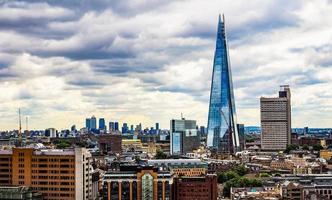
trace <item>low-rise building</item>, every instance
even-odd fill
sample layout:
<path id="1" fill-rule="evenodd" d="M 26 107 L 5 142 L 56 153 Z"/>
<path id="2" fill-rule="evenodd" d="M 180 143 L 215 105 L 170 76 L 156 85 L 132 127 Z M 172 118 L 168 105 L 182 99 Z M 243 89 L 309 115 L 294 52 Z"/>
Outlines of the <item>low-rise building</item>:
<path id="1" fill-rule="evenodd" d="M 196 159 L 161 159 L 157 160 L 148 160 L 147 163 L 148 165 L 152 165 L 166 171 L 169 171 L 176 176 L 194 177 L 198 176 L 202 176 L 206 174 L 208 169 L 208 167 L 207 163 L 200 161 L 202 160 Z"/>
<path id="2" fill-rule="evenodd" d="M 171 185 L 173 182 L 173 177 L 170 172 L 162 171 L 158 170 L 158 168 L 150 166 L 126 165 L 120 166 L 120 171 L 109 171 L 104 175 L 103 180 L 103 198 L 110 200 L 117 200 L 134 199 L 138 200 L 167 199 L 171 199 Z"/>
<path id="3" fill-rule="evenodd" d="M 199 200 L 216 200 L 217 198 L 218 193 L 217 188 L 217 176 L 213 174 L 209 174 L 204 176 L 198 177 L 180 177 L 174 178 L 174 180 L 172 188 L 172 199 L 175 200 L 190 200 L 194 199 Z"/>

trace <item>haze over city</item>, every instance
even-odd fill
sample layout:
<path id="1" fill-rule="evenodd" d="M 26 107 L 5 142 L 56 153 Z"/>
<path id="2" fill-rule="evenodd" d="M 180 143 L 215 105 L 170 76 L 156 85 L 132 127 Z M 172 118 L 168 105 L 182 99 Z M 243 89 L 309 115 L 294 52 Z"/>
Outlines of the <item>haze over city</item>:
<path id="1" fill-rule="evenodd" d="M 327 0 L 301 1 L 214 1 L 129 1 L 92 1 L 73 1 L 34 1 L 30 3 L 23 1 L 1 1 L 0 10 L 0 130 L 17 129 L 18 125 L 17 110 L 21 107 L 23 116 L 29 116 L 29 128 L 34 129 L 42 129 L 50 127 L 67 128 L 74 124 L 83 128 L 85 118 L 93 115 L 131 124 L 141 123 L 147 127 L 159 122 L 162 128 L 169 128 L 169 119 L 179 118 L 182 112 L 186 118 L 197 120 L 198 125 L 207 125 L 208 108 L 218 15 L 224 12 L 230 55 L 238 122 L 247 125 L 260 125 L 259 97 L 264 96 L 276 96 L 280 84 L 289 84 L 292 91 L 292 127 L 331 127 L 332 95 L 332 3 Z"/>

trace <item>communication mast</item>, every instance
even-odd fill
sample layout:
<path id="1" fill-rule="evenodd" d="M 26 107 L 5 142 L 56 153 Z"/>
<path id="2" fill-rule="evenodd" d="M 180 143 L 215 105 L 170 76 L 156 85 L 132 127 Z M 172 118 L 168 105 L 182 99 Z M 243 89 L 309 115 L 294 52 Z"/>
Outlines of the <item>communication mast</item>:
<path id="1" fill-rule="evenodd" d="M 22 134 L 21 119 L 21 112 L 19 107 L 19 124 L 18 139 L 18 146 L 21 146 L 22 144 Z"/>

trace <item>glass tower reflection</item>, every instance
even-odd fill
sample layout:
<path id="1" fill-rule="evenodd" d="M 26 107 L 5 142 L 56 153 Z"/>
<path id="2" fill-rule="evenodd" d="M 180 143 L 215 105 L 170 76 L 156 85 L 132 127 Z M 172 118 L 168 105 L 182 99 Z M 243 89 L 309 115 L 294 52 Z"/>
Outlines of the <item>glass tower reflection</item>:
<path id="1" fill-rule="evenodd" d="M 207 146 L 208 146 L 220 153 L 234 153 L 239 147 L 239 141 L 238 132 L 236 124 L 236 113 L 234 99 L 232 80 L 231 70 L 229 61 L 227 44 L 225 32 L 225 21 L 221 19 L 220 14 L 219 16 L 217 36 L 216 47 L 214 58 L 210 98 L 208 121 L 208 125 Z"/>

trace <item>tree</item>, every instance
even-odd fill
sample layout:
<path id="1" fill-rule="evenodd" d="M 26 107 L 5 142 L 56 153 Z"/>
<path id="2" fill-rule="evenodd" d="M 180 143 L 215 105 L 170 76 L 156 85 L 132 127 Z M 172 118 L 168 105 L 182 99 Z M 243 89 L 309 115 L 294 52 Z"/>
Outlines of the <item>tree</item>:
<path id="1" fill-rule="evenodd" d="M 317 144 L 313 145 L 313 150 L 315 151 L 319 151 L 323 149 L 323 148 L 320 144 Z"/>
<path id="2" fill-rule="evenodd" d="M 270 177 L 271 176 L 267 173 L 260 173 L 260 177 L 262 178 L 266 177 Z"/>
<path id="3" fill-rule="evenodd" d="M 223 195 L 226 197 L 230 197 L 230 191 L 231 187 L 261 187 L 262 185 L 262 184 L 261 180 L 257 179 L 251 179 L 244 177 L 238 177 L 227 181 L 224 185 L 223 191 Z"/>
<path id="4" fill-rule="evenodd" d="M 240 176 L 243 176 L 248 173 L 248 169 L 243 165 L 240 165 L 235 168 L 235 172 Z"/>
<path id="5" fill-rule="evenodd" d="M 289 144 L 291 145 L 287 145 L 286 150 L 285 149 L 284 153 L 288 153 L 287 154 L 291 152 L 289 151 L 296 150 L 300 147 L 298 145 L 294 144 Z"/>
<path id="6" fill-rule="evenodd" d="M 65 149 L 71 146 L 70 145 L 69 143 L 65 141 L 62 141 L 56 145 L 56 148 L 59 149 Z"/>
<path id="7" fill-rule="evenodd" d="M 308 151 L 309 150 L 309 146 L 306 144 L 305 143 L 302 147 L 303 150 L 307 150 Z"/>
<path id="8" fill-rule="evenodd" d="M 155 158 L 158 159 L 166 159 L 167 158 L 167 154 L 165 154 L 162 150 L 158 149 L 157 149 Z"/>

